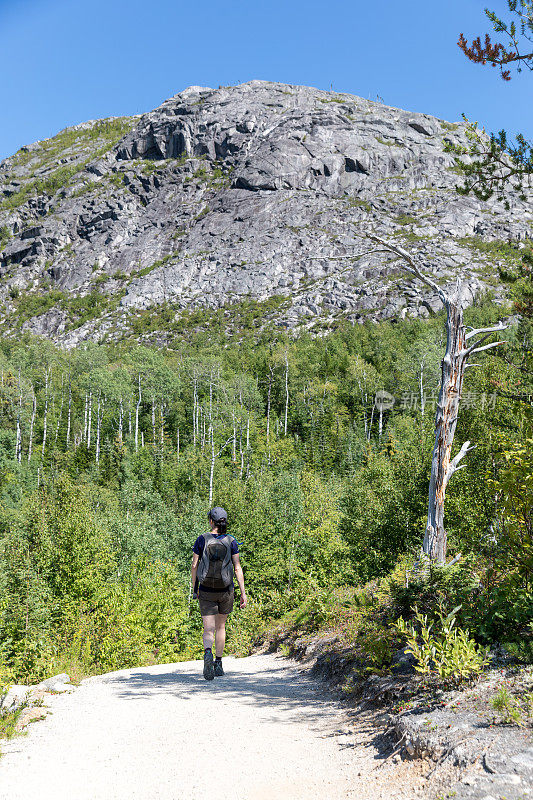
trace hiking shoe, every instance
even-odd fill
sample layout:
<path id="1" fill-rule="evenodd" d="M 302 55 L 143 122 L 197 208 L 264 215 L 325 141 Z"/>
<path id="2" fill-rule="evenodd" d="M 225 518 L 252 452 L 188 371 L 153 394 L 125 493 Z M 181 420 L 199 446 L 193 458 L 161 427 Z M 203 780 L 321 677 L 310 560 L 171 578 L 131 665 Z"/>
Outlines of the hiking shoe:
<path id="1" fill-rule="evenodd" d="M 203 677 L 207 680 L 213 680 L 215 675 L 213 655 L 211 649 L 206 649 L 204 653 L 204 658 Z"/>
<path id="2" fill-rule="evenodd" d="M 214 664 L 214 675 L 217 677 L 223 676 L 225 674 L 222 665 L 222 659 L 220 658 L 216 658 Z"/>

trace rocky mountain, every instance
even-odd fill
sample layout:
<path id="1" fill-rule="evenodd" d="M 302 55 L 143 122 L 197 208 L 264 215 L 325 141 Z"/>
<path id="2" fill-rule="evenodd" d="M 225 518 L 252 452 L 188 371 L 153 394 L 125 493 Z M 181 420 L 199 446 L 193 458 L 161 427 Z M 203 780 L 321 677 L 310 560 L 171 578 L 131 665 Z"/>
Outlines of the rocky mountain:
<path id="1" fill-rule="evenodd" d="M 263 320 L 271 318 L 283 326 L 324 327 L 343 314 L 353 321 L 403 316 L 425 316 L 439 308 L 440 301 L 406 277 L 386 254 L 369 253 L 363 234 L 372 230 L 417 252 L 437 280 L 444 283 L 463 277 L 467 302 L 487 287 L 502 295 L 489 241 L 521 241 L 531 235 L 531 205 L 511 195 L 509 211 L 495 200 L 483 204 L 455 193 L 457 177 L 452 156 L 445 152 L 446 141 L 466 143 L 465 125 L 390 107 L 354 96 L 262 81 L 253 81 L 233 87 L 190 87 L 143 116 L 92 121 L 64 130 L 53 138 L 26 147 L 0 163 L 0 309 L 6 333 L 29 329 L 71 346 L 84 339 L 113 339 L 169 327 L 194 308 L 228 308 L 228 316 L 255 299 Z"/>

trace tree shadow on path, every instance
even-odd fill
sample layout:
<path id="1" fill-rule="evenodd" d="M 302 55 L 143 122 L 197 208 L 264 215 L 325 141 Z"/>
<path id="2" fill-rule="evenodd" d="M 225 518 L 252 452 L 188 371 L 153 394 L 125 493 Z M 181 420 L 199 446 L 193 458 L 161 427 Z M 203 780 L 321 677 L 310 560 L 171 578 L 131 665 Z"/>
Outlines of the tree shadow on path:
<path id="1" fill-rule="evenodd" d="M 106 679 L 120 699 L 140 701 L 163 695 L 188 703 L 192 701 L 200 702 L 203 696 L 208 703 L 220 701 L 225 704 L 251 705 L 261 710 L 261 720 L 287 724 L 303 723 L 326 737 L 334 737 L 340 749 L 364 746 L 375 750 L 374 759 L 381 761 L 391 753 L 395 742 L 381 727 L 377 728 L 371 715 L 361 714 L 335 698 L 327 688 L 305 673 L 292 666 L 282 664 L 252 672 L 239 669 L 239 660 L 228 659 L 223 663 L 227 674 L 212 681 L 205 681 L 202 674 L 202 661 L 194 662 L 194 666 L 169 665 L 168 671 L 156 673 L 144 670 L 132 671 L 127 674 L 110 675 Z"/>

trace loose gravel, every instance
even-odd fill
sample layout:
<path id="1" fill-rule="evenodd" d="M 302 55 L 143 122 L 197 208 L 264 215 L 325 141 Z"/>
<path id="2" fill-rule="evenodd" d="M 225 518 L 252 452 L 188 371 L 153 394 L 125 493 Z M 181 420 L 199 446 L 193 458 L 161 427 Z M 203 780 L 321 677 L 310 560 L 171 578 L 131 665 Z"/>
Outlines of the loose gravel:
<path id="1" fill-rule="evenodd" d="M 324 691 L 323 686 L 282 656 L 267 654 L 240 659 L 224 658 L 225 676 L 210 682 L 203 681 L 201 661 L 124 670 L 84 680 L 74 692 L 50 697 L 50 712 L 44 720 L 29 726 L 27 735 L 3 743 L 0 764 L 0 800 L 183 800 L 187 798 L 226 800 L 310 800 L 321 797 L 330 800 L 410 800 L 424 789 L 419 767 L 389 758 L 381 733 L 370 721 L 352 713 Z"/>

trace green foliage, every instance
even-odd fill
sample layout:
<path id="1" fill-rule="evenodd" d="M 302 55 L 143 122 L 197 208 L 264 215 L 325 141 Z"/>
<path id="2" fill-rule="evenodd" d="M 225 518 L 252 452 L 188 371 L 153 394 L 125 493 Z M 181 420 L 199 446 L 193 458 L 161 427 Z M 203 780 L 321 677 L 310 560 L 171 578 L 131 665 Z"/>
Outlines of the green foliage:
<path id="1" fill-rule="evenodd" d="M 0 739 L 5 739 L 9 740 L 15 736 L 17 732 L 17 723 L 25 707 L 20 707 L 13 711 L 8 711 L 0 715 Z"/>
<path id="2" fill-rule="evenodd" d="M 62 131 L 54 137 L 40 142 L 40 150 L 44 152 L 49 159 L 53 158 L 58 154 L 74 146 L 83 146 L 92 142 L 108 146 L 112 146 L 131 130 L 136 121 L 132 118 L 120 117 L 100 120 L 88 127 L 73 128 Z"/>
<path id="3" fill-rule="evenodd" d="M 122 188 L 124 185 L 124 181 L 125 175 L 121 172 L 114 172 L 109 178 L 109 183 L 117 188 Z"/>
<path id="4" fill-rule="evenodd" d="M 526 725 L 528 720 L 533 716 L 533 694 L 526 694 L 520 698 L 512 694 L 506 685 L 502 685 L 490 702 L 491 706 L 498 714 L 500 722 L 507 725 L 516 725 L 522 727 Z"/>
<path id="5" fill-rule="evenodd" d="M 467 195 L 472 194 L 482 201 L 488 200 L 496 193 L 497 199 L 504 202 L 505 207 L 509 210 L 508 191 L 513 190 L 518 192 L 521 200 L 526 200 L 525 189 L 533 172 L 533 150 L 531 145 L 522 134 L 517 134 L 515 142 L 510 142 L 504 129 L 497 134 L 492 133 L 489 137 L 485 132 L 478 129 L 477 124 L 464 117 L 466 124 L 466 135 L 470 143 L 466 146 L 447 140 L 443 149 L 455 157 L 455 165 L 459 174 L 463 176 L 463 183 L 455 187 L 458 194 Z"/>
<path id="6" fill-rule="evenodd" d="M 390 671 L 390 667 L 393 655 L 398 648 L 398 636 L 393 627 L 386 627 L 380 621 L 370 618 L 366 620 L 359 634 L 358 642 L 362 649 L 365 659 L 366 664 L 365 671 L 375 674 L 384 674 Z"/>
<path id="7" fill-rule="evenodd" d="M 51 196 L 55 194 L 60 189 L 65 187 L 69 184 L 72 177 L 80 171 L 80 165 L 75 164 L 62 167 L 56 170 L 45 178 L 37 180 L 33 185 L 33 190 L 38 194 L 45 194 Z"/>
<path id="8" fill-rule="evenodd" d="M 195 221 L 199 221 L 209 213 L 209 208 L 207 205 L 202 208 L 198 214 L 194 217 Z"/>
<path id="9" fill-rule="evenodd" d="M 379 136 L 377 136 L 375 140 L 382 144 L 391 147 L 404 147 L 405 145 L 399 140 L 394 139 L 392 140 L 387 140 Z"/>
<path id="10" fill-rule="evenodd" d="M 114 119 L 102 120 L 86 128 L 76 128 L 63 131 L 53 138 L 40 142 L 37 148 L 30 150 L 21 149 L 13 158 L 13 166 L 24 166 L 32 162 L 32 170 L 19 190 L 0 202 L 0 210 L 11 210 L 20 206 L 31 196 L 44 194 L 50 196 L 70 185 L 72 178 L 83 170 L 87 164 L 104 154 L 132 128 L 134 120 L 126 117 Z M 65 154 L 72 155 L 72 162 L 46 174 L 44 178 L 36 177 L 38 171 L 51 166 L 57 162 L 59 156 L 64 158 Z"/>
<path id="11" fill-rule="evenodd" d="M 437 675 L 443 682 L 459 684 L 480 674 L 488 660 L 487 654 L 469 635 L 468 631 L 455 627 L 456 615 L 458 608 L 446 615 L 440 610 L 435 621 L 428 621 L 428 617 L 416 609 L 414 618 L 419 625 L 407 624 L 402 617 L 395 624 L 395 628 L 407 640 L 407 652 L 415 658 L 415 670 L 426 676 Z"/>
<path id="12" fill-rule="evenodd" d="M 71 654 L 94 669 L 105 671 L 152 661 L 171 661 L 177 658 L 184 647 L 185 592 L 182 579 L 170 565 L 156 562 L 140 561 L 132 564 L 118 582 L 109 584 L 100 594 L 94 609 L 85 604 L 69 619 L 68 636 Z"/>
<path id="13" fill-rule="evenodd" d="M 497 480 L 489 480 L 489 484 L 499 496 L 501 528 L 494 561 L 495 567 L 506 573 L 506 579 L 511 583 L 533 594 L 533 472 L 531 458 L 533 438 L 527 438 L 521 443 L 503 451 L 505 461 Z"/>
<path id="14" fill-rule="evenodd" d="M 478 571 L 476 558 L 472 555 L 467 555 L 452 565 L 441 566 L 427 562 L 417 560 L 413 557 L 401 557 L 390 575 L 390 589 L 393 602 L 401 616 L 409 616 L 418 608 L 422 613 L 431 614 L 434 608 L 443 607 L 454 607 L 460 623 L 472 629 L 476 623 L 477 612 L 470 614 L 470 609 L 474 609 L 481 590 L 481 577 Z"/>
<path id="15" fill-rule="evenodd" d="M 394 219 L 398 224 L 402 226 L 412 224 L 416 224 L 417 222 L 416 218 L 409 214 L 401 213 Z"/>
<path id="16" fill-rule="evenodd" d="M 155 269 L 159 268 L 173 259 L 176 258 L 176 254 L 172 253 L 159 260 L 157 260 L 152 264 L 137 271 L 132 277 L 142 277 L 147 275 Z"/>
<path id="17" fill-rule="evenodd" d="M 161 163 L 158 161 L 150 160 L 146 160 L 143 165 L 142 170 L 143 175 L 151 175 L 155 172 L 161 167 Z"/>
<path id="18" fill-rule="evenodd" d="M 347 197 L 347 204 L 352 207 L 358 207 L 362 208 L 370 214 L 372 210 L 371 204 L 367 201 L 355 197 Z"/>
<path id="19" fill-rule="evenodd" d="M 529 518 L 528 409 L 503 395 L 490 407 L 464 403 L 458 423 L 458 435 L 479 445 L 449 488 L 447 522 L 450 552 L 463 552 L 463 558 L 453 567 L 416 569 L 412 553 L 418 552 L 426 513 L 428 471 L 433 435 L 432 387 L 437 384 L 442 350 L 442 318 L 375 325 L 339 325 L 337 331 L 315 338 L 306 333 L 292 337 L 264 322 L 286 299 L 278 296 L 265 303 L 250 300 L 216 311 L 184 311 L 176 321 L 176 309 L 166 305 L 138 316 L 140 333 L 166 331 L 173 340 L 170 349 L 128 343 L 86 344 L 66 352 L 30 335 L 0 342 L 0 649 L 3 681 L 32 680 L 62 669 L 77 676 L 123 666 L 194 657 L 199 653 L 201 622 L 196 604 L 189 605 L 190 546 L 205 529 L 212 469 L 212 502 L 228 509 L 231 532 L 240 544 L 250 605 L 232 616 L 228 634 L 229 651 L 245 653 L 268 625 L 293 626 L 303 635 L 332 630 L 356 658 L 361 673 L 391 670 L 399 634 L 390 624 L 417 608 L 430 619 L 438 607 L 459 608 L 453 628 L 457 660 L 471 646 L 457 629 L 467 629 L 483 645 L 498 641 L 522 659 L 530 658 L 531 580 L 523 522 Z M 491 392 L 496 379 L 512 390 L 515 373 L 510 365 L 493 357 L 467 376 L 467 390 Z M 118 301 L 95 291 L 84 298 L 60 297 L 58 303 L 74 325 Z M 468 312 L 477 326 L 489 321 L 502 310 L 483 303 Z M 396 403 L 379 418 L 374 395 L 381 388 L 396 396 Z M 399 402 L 403 396 L 420 392 L 421 361 L 427 409 Z"/>
<path id="20" fill-rule="evenodd" d="M 120 292 L 113 295 L 109 295 L 93 288 L 90 292 L 82 296 L 64 298 L 61 302 L 61 306 L 67 313 L 71 320 L 70 327 L 78 327 L 90 320 L 101 316 L 104 312 L 115 310 L 126 290 L 124 289 Z"/>
<path id="21" fill-rule="evenodd" d="M 510 266 L 516 266 L 520 261 L 522 257 L 522 252 L 514 243 L 503 240 L 491 240 L 487 241 L 477 236 L 465 237 L 458 240 L 460 244 L 464 245 L 470 249 L 481 253 L 487 256 L 491 259 L 496 259 L 504 261 Z"/>
<path id="22" fill-rule="evenodd" d="M 18 293 L 15 298 L 17 301 L 17 310 L 18 324 L 20 325 L 25 321 L 33 317 L 39 316 L 45 313 L 52 308 L 62 303 L 66 299 L 66 295 L 62 292 L 58 290 L 52 290 L 45 293 L 26 293 L 22 294 Z"/>
<path id="23" fill-rule="evenodd" d="M 356 564 L 356 573 L 359 580 L 364 581 L 390 571 L 400 554 L 409 550 L 419 542 L 425 508 L 424 488 L 427 484 L 427 459 L 429 452 L 429 434 L 419 430 L 407 420 L 400 420 L 392 423 L 385 447 L 381 450 L 368 449 L 364 469 L 357 470 L 349 481 L 343 503 L 344 516 L 342 524 L 351 552 L 352 563 Z M 421 437 L 426 437 L 426 448 L 421 447 Z"/>
<path id="24" fill-rule="evenodd" d="M 2 225 L 0 228 L 0 251 L 4 249 L 8 243 L 11 237 L 11 232 L 7 225 Z"/>
<path id="25" fill-rule="evenodd" d="M 80 602 L 93 603 L 101 590 L 112 568 L 113 558 L 108 537 L 96 524 L 88 506 L 67 479 L 58 482 L 50 495 L 33 494 L 16 515 L 5 514 L 2 524 L 2 559 L 0 577 L 3 588 L 2 600 L 0 604 L 0 628 L 3 653 L 6 665 L 23 678 L 41 675 L 50 654 L 54 632 L 62 627 L 75 611 Z"/>

